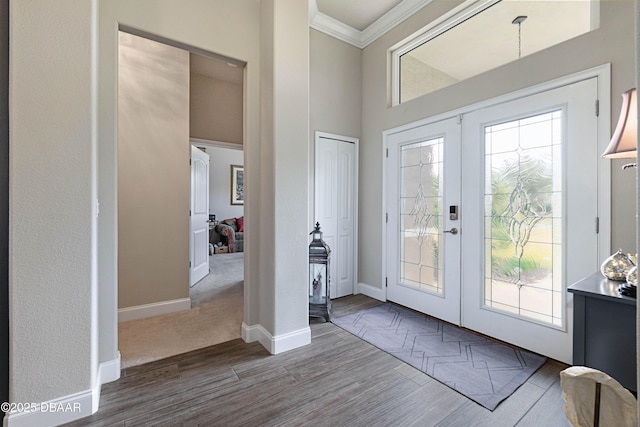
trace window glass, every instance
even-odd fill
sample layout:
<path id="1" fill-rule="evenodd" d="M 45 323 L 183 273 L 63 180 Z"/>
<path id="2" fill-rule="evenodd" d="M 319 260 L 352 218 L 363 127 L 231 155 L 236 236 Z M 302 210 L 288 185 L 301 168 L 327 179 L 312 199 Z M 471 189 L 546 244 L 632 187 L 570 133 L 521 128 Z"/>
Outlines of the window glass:
<path id="1" fill-rule="evenodd" d="M 462 16 L 467 10 L 451 17 L 436 28 L 423 33 L 394 51 L 396 104 L 401 103 L 442 88 L 555 45 L 597 28 L 599 11 L 597 1 L 579 0 L 557 0 L 553 1 L 533 0 L 486 1 L 473 15 L 466 17 Z M 451 22 L 459 22 L 456 26 Z"/>

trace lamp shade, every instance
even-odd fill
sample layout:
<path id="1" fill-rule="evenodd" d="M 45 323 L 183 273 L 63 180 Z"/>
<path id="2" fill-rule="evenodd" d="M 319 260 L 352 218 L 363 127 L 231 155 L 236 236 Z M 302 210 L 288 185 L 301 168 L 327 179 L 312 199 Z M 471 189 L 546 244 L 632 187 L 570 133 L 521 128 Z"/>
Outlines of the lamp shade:
<path id="1" fill-rule="evenodd" d="M 609 145 L 601 157 L 608 158 L 633 158 L 637 157 L 637 111 L 636 88 L 627 91 L 622 94 L 623 100 L 619 119 L 615 130 Z"/>

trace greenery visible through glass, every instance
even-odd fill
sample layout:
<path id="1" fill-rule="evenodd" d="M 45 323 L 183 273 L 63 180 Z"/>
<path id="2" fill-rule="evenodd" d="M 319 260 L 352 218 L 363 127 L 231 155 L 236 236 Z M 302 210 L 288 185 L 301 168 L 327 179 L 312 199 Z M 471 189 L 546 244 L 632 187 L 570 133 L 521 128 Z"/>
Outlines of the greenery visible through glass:
<path id="1" fill-rule="evenodd" d="M 485 305 L 556 326 L 562 325 L 562 296 L 559 270 L 563 267 L 559 263 L 562 239 L 561 154 L 561 130 L 562 112 L 559 110 L 526 118 L 485 127 L 485 168 L 486 172 L 485 191 L 485 256 L 487 260 L 485 271 Z"/>
<path id="2" fill-rule="evenodd" d="M 441 234 L 440 226 L 442 222 L 441 211 L 443 192 L 441 179 L 443 138 L 430 140 L 401 146 L 400 168 L 401 172 L 400 207 L 401 226 L 400 235 L 400 280 L 403 284 L 435 293 L 443 293 L 442 279 Z"/>

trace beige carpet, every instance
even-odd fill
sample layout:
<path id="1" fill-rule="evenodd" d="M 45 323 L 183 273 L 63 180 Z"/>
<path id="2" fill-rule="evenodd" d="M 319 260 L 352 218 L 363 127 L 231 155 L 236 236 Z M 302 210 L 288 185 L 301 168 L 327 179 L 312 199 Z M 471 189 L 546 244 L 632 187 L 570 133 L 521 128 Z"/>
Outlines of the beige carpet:
<path id="1" fill-rule="evenodd" d="M 219 254 L 210 257 L 211 273 L 191 288 L 190 293 L 193 309 L 148 318 L 119 323 L 119 350 L 121 354 L 121 368 L 131 367 L 197 349 L 240 338 L 243 313 L 243 253 Z"/>

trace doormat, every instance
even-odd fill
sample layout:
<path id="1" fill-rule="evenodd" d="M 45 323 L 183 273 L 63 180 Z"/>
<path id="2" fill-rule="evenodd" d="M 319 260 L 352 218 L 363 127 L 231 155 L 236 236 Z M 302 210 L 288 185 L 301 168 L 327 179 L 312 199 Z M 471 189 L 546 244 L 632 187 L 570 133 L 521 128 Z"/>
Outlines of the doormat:
<path id="1" fill-rule="evenodd" d="M 472 333 L 434 318 L 404 308 L 391 303 L 385 303 L 381 305 L 331 320 L 334 324 L 340 327 L 416 368 L 488 409 L 492 411 L 519 387 L 545 362 L 547 358 L 522 349 L 515 348 Z"/>

